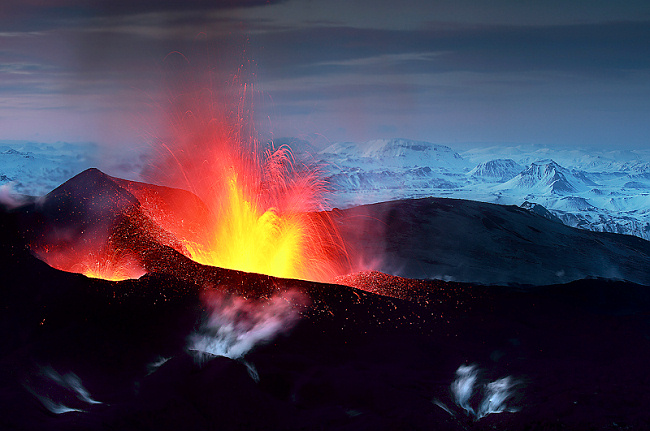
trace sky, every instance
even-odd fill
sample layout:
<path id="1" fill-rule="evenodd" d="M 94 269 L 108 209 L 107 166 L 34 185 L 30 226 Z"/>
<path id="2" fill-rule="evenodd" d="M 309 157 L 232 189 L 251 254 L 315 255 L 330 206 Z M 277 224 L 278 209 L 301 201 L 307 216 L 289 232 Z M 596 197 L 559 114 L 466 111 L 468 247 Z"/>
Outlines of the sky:
<path id="1" fill-rule="evenodd" d="M 466 144 L 525 143 L 605 149 L 645 148 L 650 142 L 650 1 L 510 0 L 281 0 L 105 0 L 4 0 L 0 6 L 0 138 L 44 142 L 90 142 L 117 150 L 147 145 L 169 119 L 170 106 L 177 94 L 199 90 L 232 111 L 241 110 L 242 99 L 248 102 L 242 114 L 251 118 L 260 136 L 269 138 L 294 137 L 323 143 L 399 137 L 446 144 L 455 148 Z"/>

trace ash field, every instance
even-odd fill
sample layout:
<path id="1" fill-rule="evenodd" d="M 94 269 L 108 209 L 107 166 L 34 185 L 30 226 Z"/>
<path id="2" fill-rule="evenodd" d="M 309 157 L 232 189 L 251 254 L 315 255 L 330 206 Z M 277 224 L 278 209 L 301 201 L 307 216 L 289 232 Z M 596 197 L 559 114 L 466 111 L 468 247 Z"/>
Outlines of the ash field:
<path id="1" fill-rule="evenodd" d="M 194 201 L 188 192 L 122 180 L 90 168 L 40 198 L 2 204 L 0 240 L 3 279 L 1 307 L 0 427 L 4 429 L 134 429 L 296 429 L 586 430 L 645 429 L 649 421 L 646 360 L 650 351 L 649 243 L 638 237 L 576 229 L 526 208 L 447 198 L 406 199 L 344 208 L 311 215 L 332 221 L 347 249 L 338 256 L 338 272 L 330 283 L 280 278 L 201 265 L 184 256 L 167 233 L 145 210 L 151 202 Z M 36 257 L 64 247 L 79 251 L 78 258 L 92 256 L 108 244 L 141 273 L 139 278 L 113 282 L 55 269 Z"/>

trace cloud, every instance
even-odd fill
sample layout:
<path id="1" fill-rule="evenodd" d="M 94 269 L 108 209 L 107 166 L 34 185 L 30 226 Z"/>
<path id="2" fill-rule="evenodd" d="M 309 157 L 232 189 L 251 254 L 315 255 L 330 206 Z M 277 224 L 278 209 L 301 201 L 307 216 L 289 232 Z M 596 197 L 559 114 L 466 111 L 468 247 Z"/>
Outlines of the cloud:
<path id="1" fill-rule="evenodd" d="M 79 111 L 143 112 L 166 96 L 167 89 L 209 70 L 216 82 L 226 82 L 236 74 L 245 72 L 269 101 L 274 114 L 324 124 L 320 131 L 337 127 L 340 116 L 356 119 L 366 112 L 367 128 L 403 124 L 400 134 L 417 128 L 416 119 L 428 123 L 427 130 L 450 130 L 445 136 L 464 135 L 472 128 L 449 129 L 470 120 L 476 136 L 489 136 L 484 124 L 499 122 L 530 131 L 535 118 L 566 117 L 573 112 L 617 107 L 640 136 L 636 117 L 648 111 L 650 54 L 646 41 L 650 39 L 650 23 L 637 12 L 636 21 L 603 22 L 603 11 L 582 22 L 562 17 L 563 25 L 528 25 L 513 18 L 524 11 L 508 11 L 509 20 L 497 20 L 491 5 L 483 21 L 469 9 L 435 1 L 437 14 L 408 2 L 398 10 L 386 9 L 388 2 L 353 2 L 356 6 L 334 0 L 339 10 L 320 2 L 247 0 L 243 1 L 103 1 L 59 0 L 51 2 L 9 0 L 0 16 L 0 110 L 5 105 L 7 118 L 3 126 L 25 123 L 20 106 L 52 105 L 57 95 L 71 110 L 66 125 L 75 123 Z M 374 11 L 368 17 L 347 14 L 364 9 Z M 632 17 L 631 12 L 610 14 L 613 18 Z M 577 16 L 578 6 L 570 4 L 571 16 Z M 478 4 L 470 0 L 459 0 L 464 5 Z M 414 137 L 425 139 L 437 139 L 423 134 Z M 258 104 L 258 114 L 269 117 Z M 282 122 L 272 118 L 268 121 L 278 126 Z M 545 123 L 544 129 L 561 130 Z M 386 22 L 396 14 L 395 25 Z M 410 18 L 412 25 L 403 25 Z"/>
<path id="2" fill-rule="evenodd" d="M 41 72 L 47 68 L 40 64 L 30 63 L 4 63 L 0 65 L 0 74 L 25 75 L 32 75 Z"/>
<path id="3" fill-rule="evenodd" d="M 650 39 L 650 22 L 620 23 L 535 27 L 501 26 L 461 26 L 400 31 L 350 28 L 296 28 L 288 30 L 251 36 L 251 41 L 260 68 L 270 74 L 289 78 L 301 75 L 343 73 L 352 70 L 367 74 L 385 73 L 390 68 L 401 74 L 438 73 L 454 71 L 492 73 L 538 71 L 549 70 L 594 75 L 606 75 L 650 68 L 650 51 L 645 41 Z"/>
<path id="4" fill-rule="evenodd" d="M 483 0 L 439 0 L 426 2 L 419 0 L 401 0 L 398 5 L 392 0 L 311 0 L 291 0 L 271 8 L 252 8 L 247 11 L 247 16 L 272 20 L 279 25 L 290 26 L 333 26 L 366 29 L 401 30 L 411 30 L 425 27 L 429 22 L 436 21 L 436 26 L 440 28 L 441 23 L 448 26 L 460 25 L 514 25 L 525 26 L 584 24 L 612 21 L 641 21 L 650 19 L 650 3 L 641 1 L 613 2 L 609 0 L 594 0 L 587 2 L 576 0 L 553 1 L 543 0 L 530 0 L 523 2 L 508 0 L 495 0 L 487 2 Z"/>
<path id="5" fill-rule="evenodd" d="M 208 12 L 212 11 L 235 10 L 256 7 L 268 6 L 283 2 L 285 0 L 187 0 L 183 1 L 171 0 L 97 0 L 93 1 L 79 0 L 53 0 L 49 1 L 29 0 L 5 0 L 0 11 L 0 22 L 5 30 L 14 31 L 25 31 L 40 30 L 81 25 L 90 20 L 100 17 L 127 17 L 131 16 L 161 13 L 179 13 L 191 11 Z"/>
<path id="6" fill-rule="evenodd" d="M 32 0 L 4 0 L 3 5 L 3 16 L 34 14 L 54 13 L 58 17 L 68 16 L 70 17 L 84 15 L 127 15 L 156 12 L 171 11 L 205 10 L 238 9 L 259 6 L 267 6 L 283 2 L 285 0 L 185 0 L 181 2 L 174 0 L 97 0 L 93 1 L 81 0 L 50 0 L 46 1 Z"/>
<path id="7" fill-rule="evenodd" d="M 618 104 L 617 99 L 629 96 L 635 100 L 650 90 L 644 83 L 650 71 L 650 57 L 645 40 L 650 39 L 650 23 L 610 23 L 605 24 L 540 27 L 486 26 L 451 26 L 403 31 L 344 28 L 296 28 L 251 37 L 251 47 L 261 79 L 259 87 L 270 94 L 276 106 L 296 112 L 312 113 L 318 110 L 367 109 L 389 112 L 400 110 L 406 115 L 436 113 L 453 110 L 479 112 L 491 105 L 490 111 L 506 104 L 519 111 L 522 104 L 538 105 L 537 116 L 549 105 L 571 97 L 573 106 Z M 367 102 L 355 106 L 343 104 L 364 98 Z M 338 99 L 340 106 L 331 105 Z"/>
<path id="8" fill-rule="evenodd" d="M 232 9 L 236 9 L 259 6 L 268 6 L 273 4 L 280 3 L 285 0 L 185 0 L 181 2 L 177 0 L 140 0 L 136 1 L 128 0 L 110 0 L 96 1 L 87 7 L 88 2 L 83 0 L 75 0 L 75 6 L 86 7 L 98 14 L 111 15 L 130 15 L 135 14 L 168 11 L 207 10 Z M 70 3 L 73 1 L 69 0 L 64 3 Z"/>
<path id="9" fill-rule="evenodd" d="M 368 67 L 382 67 L 388 64 L 402 64 L 414 61 L 429 61 L 443 54 L 440 52 L 407 52 L 403 53 L 383 54 L 374 56 L 357 58 L 345 60 L 333 61 L 326 61 L 314 66 L 329 66 Z"/>

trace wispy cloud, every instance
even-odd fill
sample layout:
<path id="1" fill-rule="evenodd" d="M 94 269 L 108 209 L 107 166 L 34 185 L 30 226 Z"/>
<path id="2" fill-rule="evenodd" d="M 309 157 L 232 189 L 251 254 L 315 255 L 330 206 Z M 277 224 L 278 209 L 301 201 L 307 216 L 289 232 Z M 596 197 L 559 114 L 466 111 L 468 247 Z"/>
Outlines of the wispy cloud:
<path id="1" fill-rule="evenodd" d="M 503 137 L 531 130 L 544 137 L 544 131 L 601 129 L 588 136 L 605 136 L 604 127 L 626 134 L 634 128 L 635 139 L 650 130 L 637 119 L 650 110 L 650 47 L 650 3 L 628 4 L 615 9 L 598 0 L 588 10 L 578 2 L 564 2 L 561 8 L 541 1 L 525 2 L 527 7 L 499 1 L 487 3 L 474 0 L 425 3 L 407 0 L 397 9 L 392 2 L 358 0 L 322 2 L 248 0 L 236 1 L 157 1 L 7 0 L 0 11 L 0 106 L 19 106 L 4 113 L 0 128 L 6 130 L 25 123 L 20 106 L 53 106 L 52 98 L 60 97 L 70 109 L 70 124 L 78 124 L 79 111 L 141 112 L 168 96 L 170 80 L 173 86 L 195 77 L 199 68 L 213 76 L 213 82 L 225 82 L 234 75 L 248 73 L 258 90 L 268 96 L 271 112 L 257 112 L 267 118 L 274 114 L 273 127 L 309 120 L 327 130 L 337 128 L 341 117 L 358 119 L 364 115 L 364 128 L 379 130 L 385 126 L 414 138 L 436 140 L 451 136 L 496 137 L 499 122 Z M 624 122 L 605 115 L 615 106 Z M 567 121 L 567 116 L 589 120 L 588 125 Z"/>
<path id="2" fill-rule="evenodd" d="M 353 67 L 360 66 L 384 66 L 388 64 L 400 64 L 413 61 L 430 61 L 445 53 L 440 52 L 408 52 L 404 53 L 387 54 L 344 60 L 336 60 L 317 63 L 313 66 L 349 66 Z"/>
<path id="3" fill-rule="evenodd" d="M 88 21 L 99 17 L 141 17 L 148 14 L 165 13 L 203 12 L 245 9 L 255 7 L 268 7 L 284 0 L 186 0 L 182 2 L 174 0 L 97 0 L 93 1 L 77 0 L 52 0 L 47 2 L 28 0 L 5 0 L 0 11 L 0 23 L 7 29 L 14 31 L 29 31 L 59 28 L 63 25 L 69 28 L 85 25 Z"/>

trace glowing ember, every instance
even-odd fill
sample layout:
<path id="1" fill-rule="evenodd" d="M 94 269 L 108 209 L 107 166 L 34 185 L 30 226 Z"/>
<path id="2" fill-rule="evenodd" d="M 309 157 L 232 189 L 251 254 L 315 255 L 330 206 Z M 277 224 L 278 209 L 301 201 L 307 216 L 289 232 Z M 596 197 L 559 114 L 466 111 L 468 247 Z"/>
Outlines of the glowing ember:
<path id="1" fill-rule="evenodd" d="M 112 178 L 95 169 L 88 169 L 69 180 L 36 202 L 34 208 L 34 226 L 26 233 L 30 238 L 30 247 L 34 254 L 49 265 L 63 271 L 84 274 L 91 277 L 112 280 L 122 280 L 141 277 L 145 272 L 139 258 L 129 245 L 123 244 L 124 237 L 117 230 L 120 225 L 129 219 L 129 215 L 138 213 L 137 209 L 139 204 L 136 198 L 114 182 Z"/>
<path id="2" fill-rule="evenodd" d="M 121 281 L 129 279 L 136 279 L 145 274 L 145 271 L 134 262 L 128 262 L 116 261 L 109 259 L 92 259 L 81 263 L 81 268 L 79 272 L 90 278 L 96 278 L 114 281 Z"/>

